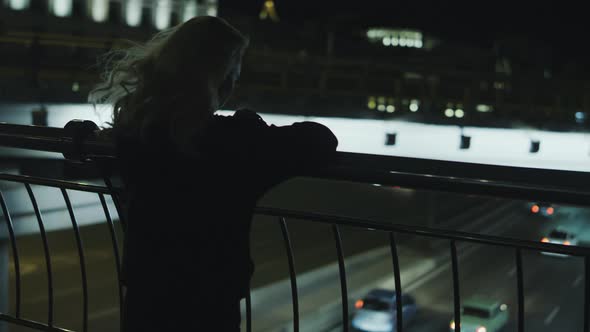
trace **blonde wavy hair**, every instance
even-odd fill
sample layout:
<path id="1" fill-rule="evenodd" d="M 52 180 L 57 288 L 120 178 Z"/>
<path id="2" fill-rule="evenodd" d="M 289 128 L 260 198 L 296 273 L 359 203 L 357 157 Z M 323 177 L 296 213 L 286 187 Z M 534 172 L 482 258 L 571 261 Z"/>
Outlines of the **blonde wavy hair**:
<path id="1" fill-rule="evenodd" d="M 107 104 L 113 106 L 112 128 L 124 130 L 128 134 L 144 138 L 154 134 L 153 127 L 169 129 L 166 133 L 158 132 L 154 135 L 168 135 L 175 140 L 184 140 L 186 136 L 204 126 L 214 113 L 227 99 L 239 74 L 242 56 L 249 43 L 248 38 L 220 17 L 201 16 L 158 33 L 145 43 L 135 43 L 125 49 L 113 50 L 102 57 L 103 72 L 101 77 L 102 81 L 89 93 L 88 101 L 94 104 Z"/>

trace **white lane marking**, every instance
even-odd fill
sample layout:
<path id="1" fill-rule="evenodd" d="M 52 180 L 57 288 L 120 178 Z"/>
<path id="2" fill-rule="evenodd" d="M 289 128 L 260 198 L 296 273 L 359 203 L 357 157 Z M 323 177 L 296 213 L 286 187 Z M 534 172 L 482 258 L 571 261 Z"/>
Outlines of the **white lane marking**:
<path id="1" fill-rule="evenodd" d="M 446 264 L 441 266 L 432 271 L 426 275 L 405 287 L 402 289 L 406 292 L 411 292 L 418 288 L 422 285 L 438 276 L 438 275 L 450 267 L 450 263 Z"/>
<path id="2" fill-rule="evenodd" d="M 575 288 L 580 285 L 581 282 L 583 281 L 584 277 L 583 275 L 578 275 L 576 279 L 573 282 L 571 286 L 574 288 Z"/>
<path id="3" fill-rule="evenodd" d="M 516 267 L 514 267 L 510 269 L 507 273 L 508 276 L 510 277 L 514 277 L 516 273 Z"/>
<path id="4" fill-rule="evenodd" d="M 417 280 L 413 283 L 404 288 L 407 292 L 411 292 L 419 287 L 425 283 L 433 279 L 445 270 L 450 269 L 452 263 L 450 261 L 432 271 L 428 274 Z M 467 249 L 462 251 L 458 256 L 458 261 L 460 262 L 471 256 L 470 255 L 478 250 L 484 248 L 481 246 L 472 246 Z"/>
<path id="5" fill-rule="evenodd" d="M 544 322 L 545 325 L 550 325 L 553 320 L 558 313 L 560 309 L 560 306 L 558 306 L 554 308 L 545 319 Z"/>
<path id="6" fill-rule="evenodd" d="M 407 292 L 411 292 L 427 282 L 428 282 L 436 277 L 444 271 L 450 268 L 451 265 L 450 258 L 449 261 L 440 266 L 432 271 L 426 275 L 411 283 L 404 288 Z M 468 257 L 477 250 L 481 249 L 485 246 L 478 245 L 480 246 L 471 246 L 465 250 L 461 250 L 458 254 L 458 260 L 462 261 Z M 510 219 L 504 216 L 498 224 L 492 226 L 487 229 L 488 232 L 500 228 Z M 514 216 L 511 213 L 510 217 Z"/>

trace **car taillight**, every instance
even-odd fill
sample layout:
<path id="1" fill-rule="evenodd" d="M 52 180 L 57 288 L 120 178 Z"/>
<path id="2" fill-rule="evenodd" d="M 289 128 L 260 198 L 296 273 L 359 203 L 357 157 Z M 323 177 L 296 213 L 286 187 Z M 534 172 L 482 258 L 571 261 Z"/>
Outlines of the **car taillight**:
<path id="1" fill-rule="evenodd" d="M 540 208 L 539 207 L 539 206 L 535 204 L 535 206 L 534 204 L 531 208 L 531 212 L 534 213 L 538 213 Z"/>
<path id="2" fill-rule="evenodd" d="M 543 237 L 541 240 L 541 242 L 548 243 L 549 241 L 550 240 L 546 237 Z"/>
<path id="3" fill-rule="evenodd" d="M 553 207 L 549 207 L 546 209 L 546 213 L 549 215 L 552 215 L 554 213 L 554 209 Z"/>
<path id="4" fill-rule="evenodd" d="M 357 300 L 355 304 L 355 308 L 357 309 L 361 309 L 363 307 L 364 303 L 364 301 L 362 300 Z"/>

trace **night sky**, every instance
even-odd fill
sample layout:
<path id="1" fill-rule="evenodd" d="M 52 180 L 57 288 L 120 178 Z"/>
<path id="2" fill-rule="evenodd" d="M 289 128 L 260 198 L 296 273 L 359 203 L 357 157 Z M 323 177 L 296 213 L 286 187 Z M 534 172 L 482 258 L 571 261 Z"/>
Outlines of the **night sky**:
<path id="1" fill-rule="evenodd" d="M 274 0 L 283 24 L 298 24 L 305 20 L 316 20 L 376 26 L 408 27 L 421 29 L 445 39 L 477 45 L 488 46 L 494 39 L 519 35 L 532 42 L 544 44 L 554 49 L 555 53 L 564 56 L 578 58 L 583 61 L 590 57 L 589 47 L 590 41 L 590 14 L 583 2 L 554 1 L 550 2 L 536 1 L 526 5 L 521 0 L 505 1 L 486 1 L 476 0 L 469 2 L 422 0 L 407 1 L 383 0 L 340 1 L 328 0 L 305 1 L 301 0 Z M 222 14 L 224 8 L 231 8 L 247 15 L 257 16 L 264 0 L 219 0 Z"/>

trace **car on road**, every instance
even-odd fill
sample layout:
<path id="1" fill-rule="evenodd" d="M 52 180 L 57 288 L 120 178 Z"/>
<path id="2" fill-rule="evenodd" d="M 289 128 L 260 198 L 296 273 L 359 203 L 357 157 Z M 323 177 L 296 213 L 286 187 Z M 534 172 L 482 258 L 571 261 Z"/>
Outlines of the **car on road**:
<path id="1" fill-rule="evenodd" d="M 481 297 L 473 297 L 464 301 L 461 311 L 461 332 L 494 332 L 501 331 L 507 323 L 509 318 L 507 305 L 497 300 Z M 455 320 L 451 320 L 449 331 L 454 332 L 456 328 Z"/>
<path id="2" fill-rule="evenodd" d="M 574 246 L 578 244 L 578 240 L 576 234 L 565 229 L 561 228 L 555 228 L 549 232 L 549 234 L 541 239 L 541 242 L 546 243 L 550 243 L 564 245 L 568 246 L 573 244 Z M 542 251 L 541 253 L 547 255 L 559 256 L 563 257 L 567 257 L 568 255 L 549 252 Z"/>
<path id="3" fill-rule="evenodd" d="M 397 315 L 396 304 L 396 294 L 394 290 L 377 289 L 373 289 L 365 296 L 355 302 L 355 311 L 353 315 L 352 324 L 352 331 L 373 332 L 395 332 Z M 402 304 L 402 311 L 403 325 L 405 326 L 415 317 L 417 310 L 417 306 L 415 300 L 410 295 L 402 294 L 401 302 Z"/>
<path id="4" fill-rule="evenodd" d="M 530 213 L 534 215 L 536 215 L 546 217 L 550 217 L 554 216 L 556 211 L 556 207 L 553 204 L 544 202 L 535 202 L 529 204 Z"/>

